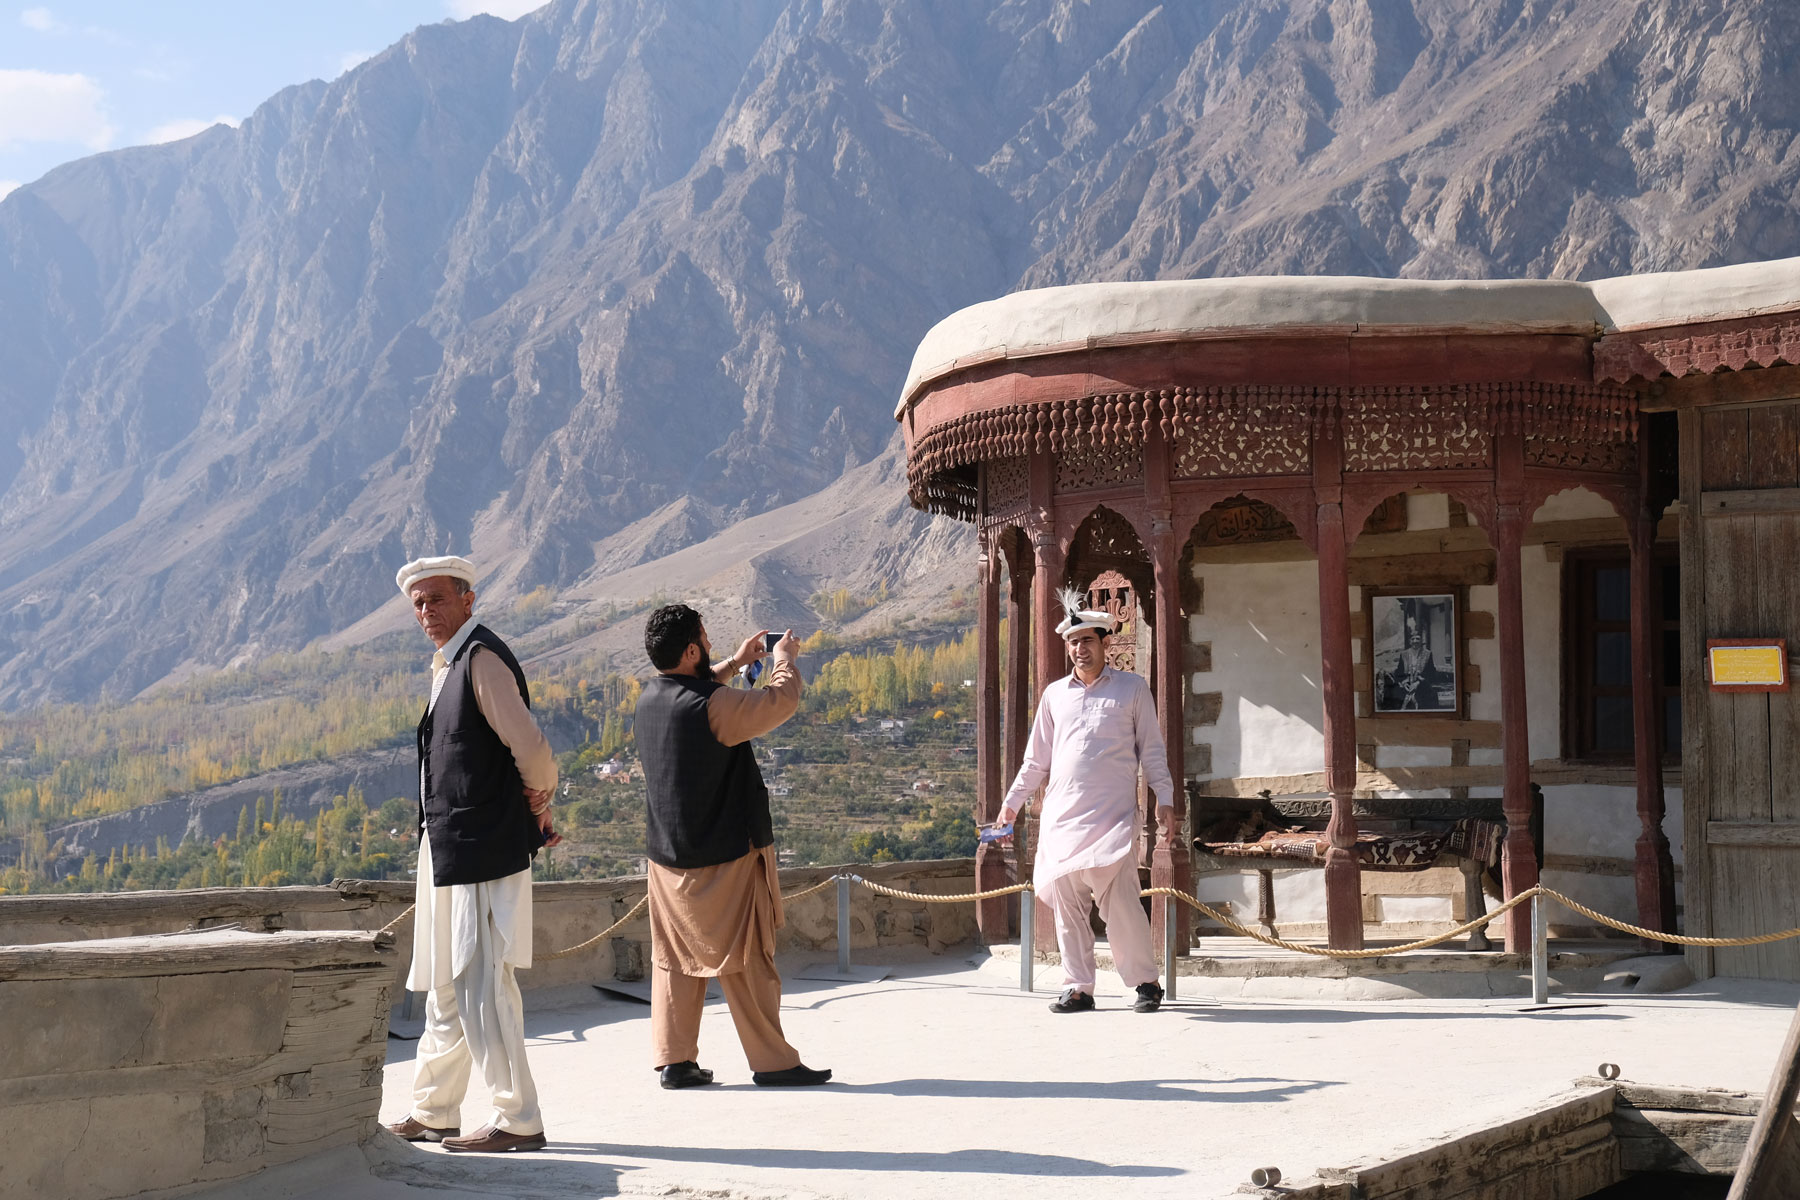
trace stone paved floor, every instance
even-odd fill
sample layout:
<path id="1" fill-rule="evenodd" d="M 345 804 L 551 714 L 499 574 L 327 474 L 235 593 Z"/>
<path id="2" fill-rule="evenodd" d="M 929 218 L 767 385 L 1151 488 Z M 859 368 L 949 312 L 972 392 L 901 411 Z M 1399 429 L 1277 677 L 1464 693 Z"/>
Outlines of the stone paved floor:
<path id="1" fill-rule="evenodd" d="M 708 1006 L 700 1060 L 719 1074 L 715 1087 L 664 1093 L 647 1063 L 647 1007 L 597 993 L 561 991 L 530 1016 L 527 1030 L 552 1146 L 545 1154 L 483 1158 L 397 1144 L 372 1146 L 375 1169 L 348 1153 L 258 1186 L 256 1200 L 399 1200 L 430 1195 L 804 1197 L 1207 1197 L 1231 1195 L 1256 1166 L 1275 1165 L 1292 1181 L 1322 1167 L 1393 1154 L 1461 1128 L 1522 1113 L 1610 1061 L 1636 1082 L 1762 1090 L 1800 992 L 1800 986 L 1716 979 L 1669 994 L 1564 996 L 1562 1009 L 1531 1012 L 1523 1000 L 1207 1000 L 1205 980 L 1183 980 L 1182 1001 L 1148 1017 L 1130 1012 L 1116 979 L 1101 981 L 1101 1012 L 1066 1017 L 1047 1013 L 1053 969 L 1033 995 L 1016 991 L 1017 964 L 948 957 L 894 960 L 888 980 L 846 984 L 789 977 L 783 1022 L 808 1063 L 837 1072 L 829 1087 L 777 1092 L 752 1087 L 723 1005 Z M 408 1104 L 412 1043 L 391 1040 L 383 1120 L 398 1119 Z M 480 1125 L 483 1106 L 471 1095 L 463 1127 Z"/>

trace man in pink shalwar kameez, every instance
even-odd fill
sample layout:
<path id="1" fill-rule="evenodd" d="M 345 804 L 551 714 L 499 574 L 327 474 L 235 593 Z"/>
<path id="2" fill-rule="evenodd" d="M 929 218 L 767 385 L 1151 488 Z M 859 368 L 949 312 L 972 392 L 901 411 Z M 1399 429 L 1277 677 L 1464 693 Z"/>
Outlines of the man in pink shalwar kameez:
<path id="1" fill-rule="evenodd" d="M 1163 995 L 1152 954 L 1149 922 L 1140 900 L 1136 850 L 1137 784 L 1140 769 L 1157 802 L 1162 837 L 1174 837 L 1173 787 L 1150 690 L 1141 676 L 1107 667 L 1103 642 L 1114 630 L 1110 614 L 1080 608 L 1080 594 L 1065 590 L 1062 598 L 1069 615 L 1056 629 L 1064 638 L 1074 672 L 1049 684 L 1041 697 L 1023 763 L 1003 802 L 998 822 L 1009 825 L 1043 786 L 1034 877 L 1037 893 L 1053 911 L 1066 987 L 1050 1010 L 1059 1014 L 1093 1010 L 1096 969 L 1093 934 L 1087 917 L 1091 898 L 1104 923 L 1115 967 L 1126 986 L 1136 990 L 1135 1011 L 1156 1012 Z"/>

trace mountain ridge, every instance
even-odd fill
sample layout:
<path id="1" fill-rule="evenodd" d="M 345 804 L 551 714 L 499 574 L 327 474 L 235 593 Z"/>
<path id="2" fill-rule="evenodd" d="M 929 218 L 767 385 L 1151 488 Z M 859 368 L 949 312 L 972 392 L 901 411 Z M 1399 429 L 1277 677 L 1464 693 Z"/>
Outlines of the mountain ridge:
<path id="1" fill-rule="evenodd" d="M 1182 5 L 1036 0 L 746 0 L 707 20 L 672 0 L 559 0 L 514 23 L 487 17 L 423 27 L 336 80 L 283 88 L 239 127 L 72 162 L 0 199 L 0 705 L 136 694 L 174 675 L 387 626 L 394 564 L 413 554 L 457 549 L 481 561 L 490 603 L 553 588 L 563 617 L 618 600 L 608 580 L 651 580 L 657 562 L 703 543 L 724 560 L 712 574 L 664 568 L 753 622 L 752 600 L 805 623 L 805 595 L 869 583 L 878 561 L 905 605 L 928 606 L 974 574 L 968 531 L 905 510 L 890 411 L 917 339 L 955 308 L 1019 288 L 1089 280 L 1274 273 L 1585 278 L 1800 254 L 1800 37 L 1772 0 L 1481 0 L 1451 9 L 1400 0 L 1202 0 Z M 825 526 L 822 495 L 846 514 L 831 555 L 788 547 L 799 581 L 770 588 L 731 529 L 785 510 L 803 530 Z"/>

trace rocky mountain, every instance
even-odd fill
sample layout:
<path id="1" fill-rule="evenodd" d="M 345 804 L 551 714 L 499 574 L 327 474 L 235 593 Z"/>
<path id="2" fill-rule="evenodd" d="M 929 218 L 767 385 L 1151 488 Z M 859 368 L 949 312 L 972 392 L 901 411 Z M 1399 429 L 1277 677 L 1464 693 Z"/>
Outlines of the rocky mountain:
<path id="1" fill-rule="evenodd" d="M 1274 272 L 1587 277 L 1799 254 L 1800 35 L 1780 0 L 921 0 L 558 0 L 514 23 L 486 17 L 425 27 L 338 79 L 283 90 L 240 126 L 71 163 L 0 200 L 0 704 L 132 694 L 174 674 L 381 627 L 393 619 L 392 567 L 413 552 L 470 551 L 492 571 L 491 600 L 551 585 L 566 619 L 663 575 L 657 563 L 709 540 L 720 556 L 680 578 L 779 593 L 794 612 L 809 594 L 877 574 L 919 605 L 973 573 L 966 535 L 907 511 L 893 463 L 892 403 L 918 337 L 948 311 L 1012 289 L 1084 280 Z M 781 523 L 789 513 L 811 530 L 775 572 L 740 522 Z"/>

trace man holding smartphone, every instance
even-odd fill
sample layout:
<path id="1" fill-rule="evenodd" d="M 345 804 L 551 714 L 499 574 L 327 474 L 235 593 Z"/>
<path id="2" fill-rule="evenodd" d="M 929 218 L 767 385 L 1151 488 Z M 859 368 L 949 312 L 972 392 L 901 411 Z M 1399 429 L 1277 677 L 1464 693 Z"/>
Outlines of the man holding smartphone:
<path id="1" fill-rule="evenodd" d="M 652 1057 L 663 1088 L 678 1089 L 713 1083 L 713 1073 L 697 1064 L 698 1035 L 708 978 L 717 977 L 758 1086 L 809 1086 L 828 1082 L 832 1072 L 807 1068 L 783 1034 L 779 1015 L 781 984 L 773 959 L 775 932 L 784 924 L 768 796 L 750 741 L 776 728 L 796 712 L 801 691 L 793 632 L 771 636 L 766 629 L 746 639 L 731 658 L 714 663 L 710 639 L 697 611 L 677 603 L 652 612 L 645 629 L 645 650 L 658 673 L 643 687 L 633 729 L 647 784 L 648 889 L 652 938 Z M 724 686 L 734 673 L 769 655 L 773 660 L 765 688 L 742 691 Z"/>
<path id="2" fill-rule="evenodd" d="M 1067 986 L 1050 1010 L 1059 1014 L 1094 1010 L 1095 940 L 1088 920 L 1090 896 L 1105 925 L 1114 964 L 1124 984 L 1135 989 L 1134 1011 L 1155 1012 L 1164 996 L 1156 977 L 1148 919 L 1141 904 L 1136 855 L 1137 783 L 1140 770 L 1157 799 L 1159 824 L 1165 841 L 1174 837 L 1173 785 L 1149 687 L 1140 676 L 1108 667 L 1104 644 L 1115 626 L 1109 613 L 1082 608 L 1082 595 L 1066 588 L 1060 596 L 1067 615 L 1056 631 L 1064 640 L 1074 672 L 1045 686 L 1022 765 L 1002 804 L 995 828 L 1008 827 L 1040 787 L 1044 788 L 1034 871 L 1036 892 L 1052 910 Z M 1004 844 L 1012 841 L 1009 833 L 996 838 Z"/>

